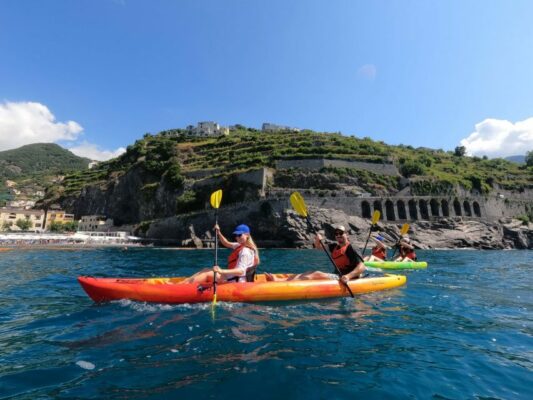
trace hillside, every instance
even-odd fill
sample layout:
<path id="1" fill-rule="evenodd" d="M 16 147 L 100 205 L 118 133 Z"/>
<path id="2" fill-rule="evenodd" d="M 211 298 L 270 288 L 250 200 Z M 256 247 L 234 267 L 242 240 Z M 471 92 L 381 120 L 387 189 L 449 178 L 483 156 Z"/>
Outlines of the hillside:
<path id="1" fill-rule="evenodd" d="M 0 179 L 8 178 L 8 179 L 37 172 L 46 174 L 63 173 L 75 170 L 86 169 L 90 160 L 75 155 L 69 151 L 56 144 L 50 143 L 38 143 L 23 146 L 19 148 L 0 152 Z"/>
<path id="2" fill-rule="evenodd" d="M 86 170 L 90 160 L 75 155 L 69 151 L 56 144 L 48 143 L 37 143 L 20 147 L 16 149 L 0 152 L 0 203 L 10 200 L 36 200 L 44 194 L 45 187 L 57 181 L 59 176 L 79 170 Z M 9 179 L 9 188 L 6 184 Z"/>
<path id="3" fill-rule="evenodd" d="M 208 138 L 188 138 L 181 129 L 165 131 L 155 135 L 148 134 L 128 147 L 126 153 L 113 160 L 99 164 L 96 168 L 67 175 L 62 183 L 49 187 L 45 203 L 58 202 L 74 213 L 101 213 L 112 216 L 120 223 L 130 223 L 182 213 L 203 208 L 209 191 L 216 185 L 226 188 L 225 204 L 257 198 L 257 188 L 237 181 L 236 174 L 264 166 L 274 168 L 279 160 L 298 159 L 319 159 L 355 160 L 381 165 L 392 165 L 399 172 L 395 175 L 385 175 L 354 168 L 324 168 L 318 171 L 304 172 L 294 169 L 277 170 L 269 187 L 327 189 L 331 190 L 348 189 L 381 196 L 396 194 L 407 185 L 413 195 L 452 194 L 458 191 L 485 194 L 498 189 L 520 191 L 533 187 L 532 168 L 502 160 L 461 156 L 446 151 L 400 145 L 392 146 L 366 138 L 347 137 L 337 133 L 320 133 L 311 131 L 266 133 L 241 126 L 227 136 Z"/>
<path id="4" fill-rule="evenodd" d="M 505 160 L 521 164 L 525 163 L 526 156 L 524 155 L 517 155 L 513 156 L 510 156 L 505 158 Z"/>

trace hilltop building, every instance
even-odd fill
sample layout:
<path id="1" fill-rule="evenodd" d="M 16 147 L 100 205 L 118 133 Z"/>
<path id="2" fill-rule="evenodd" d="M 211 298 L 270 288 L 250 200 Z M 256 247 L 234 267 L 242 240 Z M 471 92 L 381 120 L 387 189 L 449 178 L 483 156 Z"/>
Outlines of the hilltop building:
<path id="1" fill-rule="evenodd" d="M 199 122 L 196 127 L 190 125 L 186 128 L 187 132 L 190 136 L 204 137 L 229 135 L 229 128 L 221 126 L 217 123 L 212 121 L 207 121 L 205 122 Z"/>
<path id="2" fill-rule="evenodd" d="M 265 132 L 274 132 L 285 131 L 300 132 L 301 130 L 300 128 L 290 127 L 288 126 L 278 125 L 270 123 L 263 123 L 262 126 L 262 131 Z"/>

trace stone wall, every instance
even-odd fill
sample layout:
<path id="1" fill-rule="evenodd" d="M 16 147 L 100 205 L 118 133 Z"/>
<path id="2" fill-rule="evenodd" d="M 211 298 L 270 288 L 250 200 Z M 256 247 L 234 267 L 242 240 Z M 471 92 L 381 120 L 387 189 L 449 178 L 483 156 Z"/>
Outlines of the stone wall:
<path id="1" fill-rule="evenodd" d="M 533 202 L 522 200 L 508 200 L 496 198 L 488 198 L 481 196 L 460 197 L 456 196 L 402 196 L 380 197 L 363 197 L 331 195 L 317 195 L 310 191 L 301 191 L 307 205 L 319 208 L 343 210 L 347 214 L 367 218 L 371 218 L 374 211 L 379 210 L 381 214 L 381 220 L 390 222 L 399 221 L 434 220 L 444 217 L 460 217 L 470 219 L 477 219 L 492 220 L 504 217 L 514 217 L 525 214 L 526 206 L 533 210 Z M 291 191 L 284 192 L 276 191 L 272 198 L 281 199 L 290 197 Z"/>
<path id="2" fill-rule="evenodd" d="M 305 159 L 303 160 L 280 160 L 276 161 L 276 168 L 278 169 L 299 168 L 304 169 L 319 170 L 325 167 L 350 168 L 365 170 L 378 174 L 393 176 L 398 176 L 400 171 L 391 163 L 375 163 L 359 161 L 355 161 L 335 159 Z"/>

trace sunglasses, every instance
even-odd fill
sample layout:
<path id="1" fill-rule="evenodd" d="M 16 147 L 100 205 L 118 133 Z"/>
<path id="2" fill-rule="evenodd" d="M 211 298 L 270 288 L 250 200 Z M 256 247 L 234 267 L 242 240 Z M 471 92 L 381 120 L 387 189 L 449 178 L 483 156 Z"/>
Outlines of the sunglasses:
<path id="1" fill-rule="evenodd" d="M 234 236 L 237 238 L 241 237 L 243 234 L 235 234 Z"/>
<path id="2" fill-rule="evenodd" d="M 335 236 L 341 236 L 345 233 L 344 232 L 338 231 L 336 233 L 335 231 Z"/>

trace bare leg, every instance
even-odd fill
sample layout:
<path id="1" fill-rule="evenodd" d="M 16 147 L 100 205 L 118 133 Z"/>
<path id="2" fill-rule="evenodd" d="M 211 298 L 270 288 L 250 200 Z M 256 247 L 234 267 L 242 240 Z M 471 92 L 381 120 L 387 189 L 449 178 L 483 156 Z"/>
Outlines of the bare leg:
<path id="1" fill-rule="evenodd" d="M 319 271 L 315 271 L 311 272 L 308 272 L 291 276 L 287 278 L 279 278 L 274 275 L 265 272 L 265 274 L 267 281 L 284 281 L 307 280 L 318 280 L 331 279 L 331 274 L 326 273 Z"/>
<path id="2" fill-rule="evenodd" d="M 187 278 L 180 282 L 181 283 L 207 283 L 212 282 L 213 278 L 213 273 L 212 269 L 208 268 L 206 268 L 202 270 Z"/>

